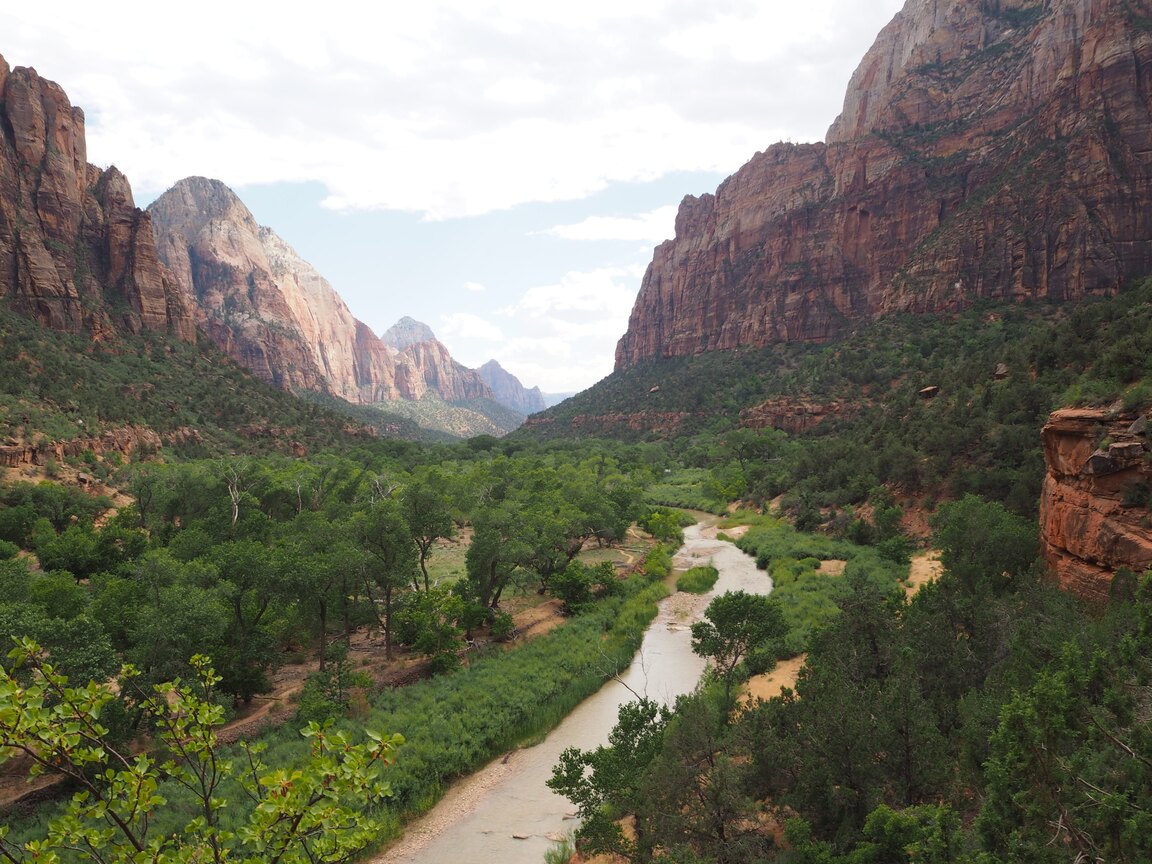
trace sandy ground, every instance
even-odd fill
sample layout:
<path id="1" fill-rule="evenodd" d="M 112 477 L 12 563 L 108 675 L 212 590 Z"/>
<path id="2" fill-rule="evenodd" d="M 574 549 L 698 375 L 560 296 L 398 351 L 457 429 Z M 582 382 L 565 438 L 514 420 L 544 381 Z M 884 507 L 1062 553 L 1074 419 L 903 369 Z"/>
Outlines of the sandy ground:
<path id="1" fill-rule="evenodd" d="M 779 662 L 771 672 L 751 678 L 742 689 L 741 701 L 747 703 L 756 699 L 769 699 L 779 695 L 785 687 L 794 687 L 800 670 L 803 666 L 806 654 L 789 660 Z M 923 584 L 938 578 L 942 570 L 938 550 L 929 550 L 912 556 L 910 564 L 906 592 L 909 597 L 913 596 Z M 845 561 L 825 561 L 821 563 L 820 571 L 836 575 L 843 572 Z"/>
<path id="2" fill-rule="evenodd" d="M 798 675 L 806 660 L 807 655 L 803 654 L 796 657 L 778 662 L 771 672 L 752 677 L 742 689 L 740 700 L 742 704 L 748 704 L 758 699 L 767 700 L 780 695 L 783 689 L 793 687 L 796 682 Z"/>
<path id="3" fill-rule="evenodd" d="M 939 577 L 942 571 L 942 565 L 940 561 L 940 552 L 936 550 L 929 550 L 912 556 L 906 592 L 909 596 L 914 595 L 922 585 Z"/>
<path id="4" fill-rule="evenodd" d="M 719 534 L 723 534 L 731 540 L 738 539 L 746 534 L 750 526 L 743 525 L 726 528 L 720 528 L 714 525 L 701 528 L 700 535 L 702 539 L 716 540 Z"/>

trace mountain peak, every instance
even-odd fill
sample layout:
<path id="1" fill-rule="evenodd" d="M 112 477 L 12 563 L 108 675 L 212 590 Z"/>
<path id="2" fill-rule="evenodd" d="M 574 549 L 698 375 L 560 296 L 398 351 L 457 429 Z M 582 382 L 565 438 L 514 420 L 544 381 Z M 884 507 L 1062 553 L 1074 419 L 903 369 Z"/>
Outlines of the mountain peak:
<path id="1" fill-rule="evenodd" d="M 382 342 L 400 352 L 413 345 L 423 342 L 436 341 L 435 335 L 429 326 L 408 316 L 404 316 L 400 319 L 381 336 Z"/>
<path id="2" fill-rule="evenodd" d="M 496 360 L 492 358 L 477 370 L 481 378 L 491 389 L 497 402 L 524 414 L 531 414 L 545 409 L 546 405 L 545 400 L 538 387 L 526 389 L 516 376 L 503 369 Z"/>
<path id="3" fill-rule="evenodd" d="M 243 223 L 255 232 L 257 224 L 255 218 L 234 191 L 220 180 L 198 176 L 189 176 L 177 182 L 149 205 L 148 210 L 155 217 L 160 214 L 162 219 L 170 219 L 177 216 L 183 221 L 187 221 L 190 214 L 195 214 L 198 218 L 194 220 L 200 224 L 216 220 Z"/>
<path id="4" fill-rule="evenodd" d="M 0 56 L 0 200 L 0 293 L 12 309 L 55 329 L 107 336 L 118 330 L 164 332 L 186 341 L 196 341 L 195 327 L 190 311 L 159 263 L 148 216 L 136 208 L 128 179 L 117 169 L 102 170 L 88 163 L 83 110 L 71 105 L 62 87 L 40 77 L 32 67 L 12 67 Z"/>

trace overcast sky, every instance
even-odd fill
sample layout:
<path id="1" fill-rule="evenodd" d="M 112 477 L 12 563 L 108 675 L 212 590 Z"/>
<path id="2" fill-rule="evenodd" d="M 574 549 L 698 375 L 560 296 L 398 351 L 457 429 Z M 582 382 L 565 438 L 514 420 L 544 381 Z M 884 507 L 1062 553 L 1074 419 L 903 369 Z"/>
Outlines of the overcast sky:
<path id="1" fill-rule="evenodd" d="M 553 393 L 583 389 L 608 374 L 652 247 L 673 234 L 675 208 L 684 195 L 708 193 L 758 151 L 779 140 L 820 140 L 839 111 L 849 76 L 879 30 L 903 6 L 902 0 L 591 0 L 562 4 L 539 0 L 409 0 L 405 2 L 312 2 L 83 3 L 57 0 L 49 8 L 10 3 L 0 13 L 0 55 L 58 82 L 86 114 L 89 161 L 125 171 L 141 207 L 186 175 L 220 178 L 329 280 L 358 317 L 379 333 L 406 314 L 428 323 L 459 361 L 474 367 L 493 357 L 525 383 Z"/>

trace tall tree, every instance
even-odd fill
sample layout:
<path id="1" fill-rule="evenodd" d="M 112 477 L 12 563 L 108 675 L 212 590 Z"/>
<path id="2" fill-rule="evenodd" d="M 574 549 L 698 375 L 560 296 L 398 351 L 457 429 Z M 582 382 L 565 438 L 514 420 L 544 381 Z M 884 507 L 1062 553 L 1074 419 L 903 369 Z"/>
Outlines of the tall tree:
<path id="1" fill-rule="evenodd" d="M 366 554 L 367 560 L 364 584 L 370 595 L 383 611 L 383 615 L 377 612 L 385 637 L 386 658 L 392 659 L 392 621 L 398 593 L 414 582 L 418 571 L 417 552 L 410 529 L 404 518 L 396 501 L 390 498 L 377 498 L 367 510 L 356 515 L 352 524 L 352 533 L 357 543 Z"/>
<path id="2" fill-rule="evenodd" d="M 732 689 L 741 662 L 754 652 L 772 651 L 775 643 L 786 635 L 787 625 L 777 602 L 767 597 L 736 591 L 720 595 L 711 602 L 705 612 L 705 619 L 691 625 L 693 652 L 712 660 L 717 675 L 724 684 L 726 709 L 732 705 Z"/>
<path id="3" fill-rule="evenodd" d="M 401 494 L 402 511 L 411 531 L 418 550 L 419 568 L 423 578 L 424 590 L 428 591 L 431 587 L 427 564 L 433 545 L 437 540 L 452 537 L 454 532 L 452 517 L 452 502 L 448 479 L 442 472 L 434 468 L 418 471 L 404 488 Z"/>

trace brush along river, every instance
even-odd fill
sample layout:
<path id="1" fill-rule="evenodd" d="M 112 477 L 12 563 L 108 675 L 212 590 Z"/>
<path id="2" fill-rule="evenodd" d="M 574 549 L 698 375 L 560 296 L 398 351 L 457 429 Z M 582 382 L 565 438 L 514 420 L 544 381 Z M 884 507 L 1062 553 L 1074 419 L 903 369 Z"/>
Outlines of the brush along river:
<path id="1" fill-rule="evenodd" d="M 685 530 L 685 542 L 674 559 L 677 570 L 711 562 L 720 572 L 714 590 L 703 596 L 675 593 L 661 602 L 658 615 L 646 631 L 642 646 L 628 669 L 583 702 L 536 746 L 514 751 L 454 785 L 431 811 L 408 826 L 403 838 L 371 860 L 372 864 L 505 864 L 541 864 L 548 849 L 577 825 L 571 818 L 574 806 L 545 786 L 563 750 L 574 746 L 585 750 L 605 743 L 616 721 L 619 706 L 639 694 L 670 704 L 697 685 L 705 662 L 691 651 L 690 624 L 699 619 L 714 595 L 737 590 L 763 594 L 771 590 L 771 579 L 755 567 L 755 560 L 727 542 L 714 539 L 715 518 L 708 518 Z"/>

